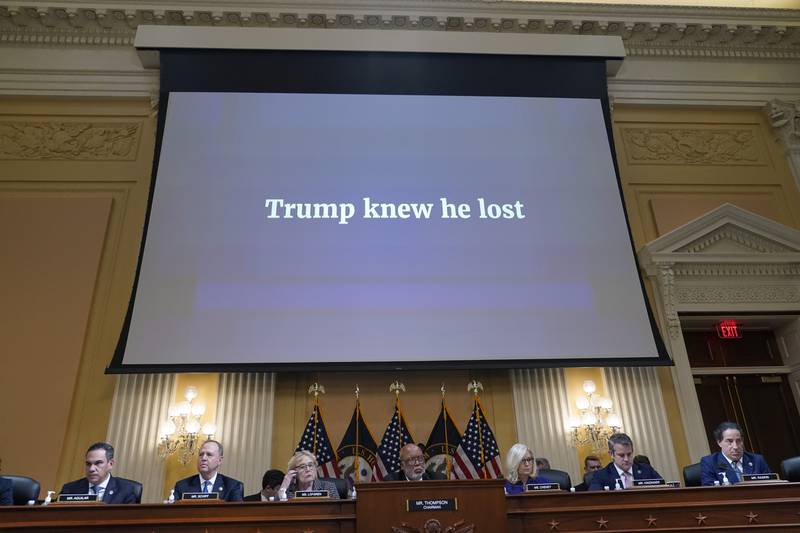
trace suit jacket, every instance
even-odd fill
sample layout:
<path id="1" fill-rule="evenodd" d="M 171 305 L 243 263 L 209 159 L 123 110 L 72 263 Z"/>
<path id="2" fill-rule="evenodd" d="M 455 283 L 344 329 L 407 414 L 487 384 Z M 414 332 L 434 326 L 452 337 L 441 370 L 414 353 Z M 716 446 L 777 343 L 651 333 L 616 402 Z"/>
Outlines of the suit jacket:
<path id="1" fill-rule="evenodd" d="M 598 490 L 603 490 L 606 485 L 610 490 L 614 490 L 619 475 L 613 461 L 603 469 L 594 472 L 589 487 L 589 491 Z M 630 469 L 633 475 L 634 480 L 641 479 L 664 479 L 657 471 L 647 464 L 634 463 Z"/>
<path id="2" fill-rule="evenodd" d="M 727 478 L 730 483 L 738 483 L 740 480 L 738 475 L 721 452 L 718 452 L 702 457 L 700 462 L 701 466 L 701 481 L 702 485 L 707 486 L 713 485 L 715 481 L 722 482 L 722 472 L 726 473 Z M 745 452 L 741 460 L 744 474 L 759 474 L 772 473 L 765 460 L 761 455 Z"/>
<path id="3" fill-rule="evenodd" d="M 340 499 L 339 496 L 338 490 L 335 483 L 326 480 L 314 479 L 311 490 L 327 490 L 331 499 Z M 292 499 L 295 495 L 296 490 L 297 492 L 297 487 L 296 483 L 292 483 L 287 490 L 287 498 Z"/>
<path id="4" fill-rule="evenodd" d="M 408 480 L 403 470 L 398 470 L 400 471 L 389 473 L 384 479 L 384 481 L 408 481 Z M 446 479 L 444 475 L 440 473 L 426 470 L 423 474 L 422 480 L 444 480 Z"/>
<path id="5" fill-rule="evenodd" d="M 136 489 L 134 483 L 129 480 L 123 478 L 119 478 L 112 475 L 102 496 L 102 502 L 109 504 L 133 504 L 138 503 L 136 496 Z M 89 494 L 89 482 L 85 477 L 65 484 L 61 489 L 60 494 Z"/>
<path id="6" fill-rule="evenodd" d="M 212 488 L 213 492 L 218 493 L 221 500 L 232 502 L 233 501 L 243 501 L 243 484 L 239 481 L 218 473 L 215 482 Z M 182 499 L 182 493 L 203 492 L 198 473 L 177 482 L 174 488 L 174 496 L 176 500 Z"/>
<path id="7" fill-rule="evenodd" d="M 245 496 L 242 501 L 253 501 L 260 502 L 262 501 L 261 497 L 261 493 L 260 491 L 254 494 Z"/>
<path id="8" fill-rule="evenodd" d="M 0 505 L 13 505 L 13 486 L 11 480 L 6 478 L 0 477 Z"/>

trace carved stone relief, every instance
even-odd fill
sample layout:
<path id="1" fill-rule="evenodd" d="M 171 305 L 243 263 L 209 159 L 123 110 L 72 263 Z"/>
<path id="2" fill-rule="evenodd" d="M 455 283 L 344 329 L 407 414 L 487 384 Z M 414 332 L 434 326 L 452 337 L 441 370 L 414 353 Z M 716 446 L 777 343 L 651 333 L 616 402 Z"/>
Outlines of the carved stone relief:
<path id="1" fill-rule="evenodd" d="M 670 128 L 651 128 L 630 127 L 622 129 L 622 137 L 629 164 L 662 164 L 745 165 L 764 164 L 759 158 L 759 145 L 755 132 L 750 129 L 738 128 L 712 129 Z"/>
<path id="2" fill-rule="evenodd" d="M 29 160 L 36 159 L 59 160 L 92 160 L 103 161 L 134 160 L 137 152 L 141 128 L 139 123 L 67 122 L 0 121 L 0 160 Z"/>

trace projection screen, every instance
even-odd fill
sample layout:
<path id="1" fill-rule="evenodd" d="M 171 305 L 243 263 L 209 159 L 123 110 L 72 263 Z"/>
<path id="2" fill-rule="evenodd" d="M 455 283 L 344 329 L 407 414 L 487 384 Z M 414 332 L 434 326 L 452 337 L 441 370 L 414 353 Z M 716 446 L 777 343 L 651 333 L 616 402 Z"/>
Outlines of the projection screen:
<path id="1" fill-rule="evenodd" d="M 525 57 L 418 54 L 181 51 L 162 55 L 162 107 L 156 168 L 140 262 L 128 315 L 110 371 L 151 371 L 185 369 L 336 369 L 565 366 L 596 364 L 664 364 L 668 360 L 645 299 L 628 228 L 609 135 L 603 61 Z M 241 75 L 243 64 L 263 66 L 265 76 Z"/>

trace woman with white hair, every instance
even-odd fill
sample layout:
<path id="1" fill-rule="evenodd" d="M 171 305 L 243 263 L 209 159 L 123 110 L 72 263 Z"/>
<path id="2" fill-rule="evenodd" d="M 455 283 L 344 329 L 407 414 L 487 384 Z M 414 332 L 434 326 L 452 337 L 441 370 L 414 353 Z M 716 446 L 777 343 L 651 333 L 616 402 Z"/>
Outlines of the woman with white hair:
<path id="1" fill-rule="evenodd" d="M 317 479 L 317 461 L 315 456 L 309 451 L 302 450 L 296 452 L 289 461 L 287 472 L 279 489 L 278 494 L 280 499 L 295 497 L 295 493 L 299 491 L 327 491 L 329 498 L 335 499 L 339 499 L 339 495 L 335 483 L 329 481 Z"/>
<path id="2" fill-rule="evenodd" d="M 537 471 L 533 451 L 525 445 L 520 443 L 515 443 L 509 450 L 507 454 L 505 463 L 506 469 L 506 477 L 505 490 L 506 494 L 518 494 L 527 490 L 528 485 L 543 483 L 550 483 L 550 481 L 537 475 Z"/>

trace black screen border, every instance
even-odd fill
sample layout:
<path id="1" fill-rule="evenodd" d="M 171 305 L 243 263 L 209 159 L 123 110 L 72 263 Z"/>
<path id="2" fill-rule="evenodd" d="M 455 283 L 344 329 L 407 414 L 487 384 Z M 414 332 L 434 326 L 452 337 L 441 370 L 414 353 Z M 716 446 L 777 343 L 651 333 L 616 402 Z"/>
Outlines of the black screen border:
<path id="1" fill-rule="evenodd" d="M 615 58 L 415 52 L 292 51 L 282 50 L 203 50 L 178 48 L 160 50 L 160 93 L 155 150 L 147 208 L 137 266 L 129 304 L 112 361 L 106 369 L 107 374 L 194 372 L 261 372 L 406 370 L 491 369 L 614 366 L 673 366 L 659 330 L 645 288 L 635 249 L 615 151 L 606 78 L 606 60 Z M 372 362 L 367 369 L 364 362 L 163 364 L 124 364 L 124 357 L 147 238 L 169 100 L 170 92 L 245 92 L 428 95 L 588 98 L 600 100 L 610 149 L 631 247 L 658 356 L 635 358 L 500 359 L 451 361 Z"/>

